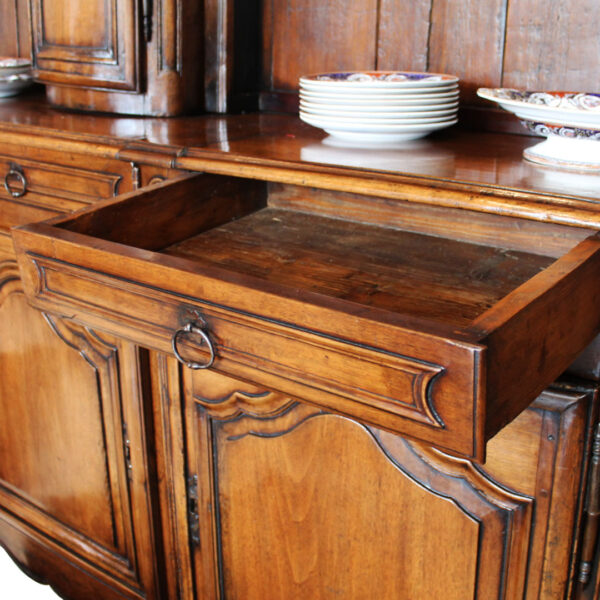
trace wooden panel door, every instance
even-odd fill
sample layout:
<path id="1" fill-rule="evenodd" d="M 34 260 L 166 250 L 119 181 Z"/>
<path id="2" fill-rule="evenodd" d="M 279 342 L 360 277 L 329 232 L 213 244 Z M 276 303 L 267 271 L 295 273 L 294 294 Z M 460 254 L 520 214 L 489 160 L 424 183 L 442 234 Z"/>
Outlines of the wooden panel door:
<path id="1" fill-rule="evenodd" d="M 44 82 L 120 90 L 139 90 L 138 22 L 137 0 L 32 0 L 33 50 L 38 79 Z"/>
<path id="2" fill-rule="evenodd" d="M 151 518 L 150 471 L 146 456 L 144 408 L 139 382 L 140 362 L 134 346 L 95 333 L 66 319 L 45 315 L 31 308 L 23 295 L 16 263 L 8 257 L 0 262 L 0 541 L 20 564 L 67 597 L 156 598 L 153 528 Z"/>
<path id="3" fill-rule="evenodd" d="M 548 393 L 492 441 L 486 468 L 312 407 L 285 396 L 209 372 L 186 372 L 188 460 L 188 506 L 197 598 L 258 599 L 411 598 L 478 599 L 555 598 L 567 596 L 575 541 L 573 536 L 581 506 L 580 482 L 585 470 L 589 397 L 581 393 Z"/>

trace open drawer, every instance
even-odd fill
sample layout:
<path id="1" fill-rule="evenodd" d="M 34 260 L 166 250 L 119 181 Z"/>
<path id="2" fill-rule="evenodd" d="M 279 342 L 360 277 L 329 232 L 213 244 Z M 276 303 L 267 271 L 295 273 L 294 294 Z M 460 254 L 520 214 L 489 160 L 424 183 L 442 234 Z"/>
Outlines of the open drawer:
<path id="1" fill-rule="evenodd" d="M 600 329 L 600 236 L 575 237 L 557 254 L 528 249 L 527 231 L 512 233 L 509 248 L 481 241 L 489 238 L 477 223 L 477 243 L 444 236 L 366 222 L 372 197 L 353 196 L 350 210 L 331 192 L 221 175 L 201 174 L 184 177 L 108 201 L 72 215 L 12 230 L 26 291 L 35 307 L 54 311 L 161 351 L 174 352 L 191 367 L 209 367 L 287 394 L 372 425 L 423 440 L 464 456 L 483 460 L 486 441 L 523 409 L 574 360 Z"/>

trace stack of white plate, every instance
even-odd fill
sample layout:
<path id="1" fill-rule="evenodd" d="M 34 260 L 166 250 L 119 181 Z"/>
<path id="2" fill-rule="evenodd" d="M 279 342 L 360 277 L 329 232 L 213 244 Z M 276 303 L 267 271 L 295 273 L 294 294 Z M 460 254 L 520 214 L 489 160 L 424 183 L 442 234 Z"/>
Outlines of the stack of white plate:
<path id="1" fill-rule="evenodd" d="M 445 74 L 377 71 L 373 72 L 358 72 L 326 73 L 300 77 L 300 118 L 307 123 L 322 129 L 335 138 L 352 142 L 385 143 L 416 139 L 436 130 L 451 126 L 457 122 L 459 94 L 457 77 Z"/>

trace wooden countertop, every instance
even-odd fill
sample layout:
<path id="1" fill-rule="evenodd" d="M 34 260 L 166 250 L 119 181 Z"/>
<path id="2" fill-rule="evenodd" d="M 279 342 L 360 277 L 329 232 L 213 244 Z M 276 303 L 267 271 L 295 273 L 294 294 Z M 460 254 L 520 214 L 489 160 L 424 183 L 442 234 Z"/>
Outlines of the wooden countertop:
<path id="1" fill-rule="evenodd" d="M 38 93 L 0 100 L 0 141 L 19 139 L 30 144 L 116 157 L 128 160 L 174 167 L 259 177 L 303 185 L 313 185 L 437 205 L 462 208 L 579 226 L 600 228 L 600 176 L 559 170 L 533 164 L 521 158 L 523 149 L 536 143 L 539 138 L 508 134 L 473 132 L 454 127 L 397 148 L 386 149 L 345 147 L 332 144 L 325 133 L 300 121 L 297 115 L 281 114 L 206 115 L 175 118 L 141 118 L 73 112 L 50 107 Z"/>

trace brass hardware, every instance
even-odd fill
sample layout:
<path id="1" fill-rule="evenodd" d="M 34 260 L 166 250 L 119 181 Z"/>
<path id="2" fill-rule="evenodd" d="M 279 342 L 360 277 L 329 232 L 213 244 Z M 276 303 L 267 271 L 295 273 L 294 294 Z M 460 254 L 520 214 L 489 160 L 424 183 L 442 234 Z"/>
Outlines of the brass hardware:
<path id="1" fill-rule="evenodd" d="M 157 174 L 151 177 L 148 182 L 148 185 L 151 185 L 160 183 L 166 180 L 166 177 Z"/>
<path id="2" fill-rule="evenodd" d="M 139 166 L 135 162 L 131 162 L 132 175 L 132 179 L 133 189 L 136 190 L 141 187 L 141 175 Z"/>
<path id="3" fill-rule="evenodd" d="M 188 476 L 188 517 L 190 537 L 193 544 L 199 547 L 200 541 L 199 523 L 198 504 L 198 475 Z"/>
<path id="4" fill-rule="evenodd" d="M 4 176 L 4 185 L 6 190 L 11 196 L 16 198 L 24 196 L 27 191 L 27 181 L 22 169 L 19 165 L 12 163 L 11 162 L 8 173 Z M 12 189 L 10 182 L 12 180 L 16 180 L 20 186 L 21 189 Z"/>
<path id="5" fill-rule="evenodd" d="M 143 31 L 144 41 L 147 42 L 151 41 L 152 33 L 152 0 L 144 0 L 143 4 L 143 8 L 142 27 Z"/>
<path id="6" fill-rule="evenodd" d="M 177 360 L 185 366 L 194 370 L 210 368 L 214 362 L 215 358 L 215 349 L 207 333 L 195 322 L 189 322 L 182 328 L 176 331 L 172 338 L 172 348 Z M 180 337 L 189 333 L 198 335 L 207 346 L 210 354 L 209 360 L 205 363 L 200 363 L 186 360 L 180 353 L 177 347 L 178 341 Z M 206 325 L 202 322 L 204 326 Z"/>
<path id="7" fill-rule="evenodd" d="M 587 498 L 587 504 L 585 514 L 586 519 L 578 577 L 578 582 L 584 586 L 589 582 L 593 566 L 594 556 L 596 546 L 600 527 L 600 424 L 597 424 L 595 430 L 592 449 Z"/>
<path id="8" fill-rule="evenodd" d="M 126 423 L 123 423 L 123 434 L 124 450 L 124 454 L 127 471 L 127 476 L 131 481 L 133 467 L 131 457 L 131 444 L 129 439 L 127 427 Z"/>

